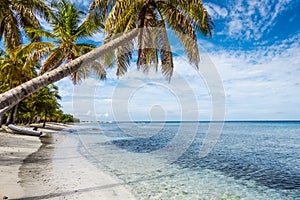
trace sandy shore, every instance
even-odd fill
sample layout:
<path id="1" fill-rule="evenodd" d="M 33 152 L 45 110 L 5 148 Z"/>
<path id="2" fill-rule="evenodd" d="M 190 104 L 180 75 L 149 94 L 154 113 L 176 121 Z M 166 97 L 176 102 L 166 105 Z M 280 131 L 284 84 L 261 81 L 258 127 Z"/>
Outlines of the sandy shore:
<path id="1" fill-rule="evenodd" d="M 103 172 L 96 166 L 92 164 L 84 157 L 77 150 L 79 142 L 76 134 L 71 132 L 71 126 L 55 124 L 49 124 L 42 132 L 47 134 L 40 138 L 6 133 L 0 130 L 0 198 L 7 197 L 10 199 L 26 199 L 30 200 L 35 199 L 107 199 L 136 199 L 126 187 L 124 184 Z M 65 129 L 58 134 L 55 133 L 60 129 Z"/>

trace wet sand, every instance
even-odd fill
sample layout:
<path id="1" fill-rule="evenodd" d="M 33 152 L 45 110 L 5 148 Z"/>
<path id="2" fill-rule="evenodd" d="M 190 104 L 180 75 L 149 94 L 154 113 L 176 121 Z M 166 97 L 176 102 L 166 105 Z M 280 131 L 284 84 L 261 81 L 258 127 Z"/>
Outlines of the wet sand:
<path id="1" fill-rule="evenodd" d="M 96 166 L 90 162 L 78 152 L 79 141 L 77 135 L 73 133 L 70 126 L 63 127 L 53 124 L 46 129 L 41 131 L 48 133 L 39 139 L 38 137 L 22 136 L 0 132 L 0 171 L 1 175 L 0 184 L 0 198 L 5 196 L 11 199 L 90 199 L 136 199 L 126 187 L 123 183 L 110 176 L 102 171 Z M 57 131 L 63 128 L 69 128 L 57 134 Z"/>

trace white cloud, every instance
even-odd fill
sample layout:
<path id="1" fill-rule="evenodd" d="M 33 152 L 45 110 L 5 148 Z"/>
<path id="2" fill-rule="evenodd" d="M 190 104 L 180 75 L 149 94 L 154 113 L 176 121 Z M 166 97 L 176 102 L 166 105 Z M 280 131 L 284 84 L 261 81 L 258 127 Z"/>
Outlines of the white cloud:
<path id="1" fill-rule="evenodd" d="M 86 10 L 87 10 L 91 2 L 90 0 L 70 0 L 75 3 L 75 5 L 79 6 L 81 9 Z"/>
<path id="2" fill-rule="evenodd" d="M 225 22 L 225 27 L 222 27 L 222 31 L 216 34 L 228 35 L 232 38 L 241 39 L 253 39 L 257 40 L 261 39 L 266 32 L 270 31 L 276 22 L 276 20 L 280 14 L 289 8 L 289 4 L 293 1 L 289 0 L 279 0 L 275 3 L 271 0 L 253 0 L 243 1 L 233 0 L 225 6 L 228 8 L 220 8 L 220 7 L 210 3 L 206 4 L 206 6 L 213 16 L 216 16 L 215 19 L 224 18 Z"/>
<path id="3" fill-rule="evenodd" d="M 169 120 L 179 120 L 182 115 L 191 115 L 190 120 L 209 120 L 212 116 L 212 100 L 211 96 L 213 92 L 219 93 L 222 88 L 213 86 L 209 88 L 207 84 L 207 78 L 202 73 L 198 73 L 193 67 L 189 65 L 186 57 L 174 57 L 175 72 L 170 85 L 160 73 L 151 73 L 147 75 L 135 71 L 136 67 L 134 61 L 127 74 L 123 77 L 116 79 L 114 70 L 110 70 L 108 78 L 104 83 L 90 77 L 81 84 L 81 90 L 67 86 L 67 81 L 60 84 L 64 87 L 62 93 L 72 97 L 63 103 L 64 109 L 70 110 L 72 105 L 77 117 L 84 119 L 106 121 L 112 121 L 118 119 L 126 119 L 128 114 L 132 120 L 144 120 L 157 119 L 162 116 Z M 299 79 L 300 73 L 300 47 L 299 42 L 300 34 L 283 41 L 277 41 L 273 46 L 264 46 L 251 50 L 218 50 L 214 44 L 206 41 L 199 41 L 205 48 L 209 45 L 209 60 L 202 49 L 200 53 L 202 60 L 200 65 L 201 69 L 209 64 L 217 69 L 224 86 L 226 98 L 226 119 L 300 119 L 300 111 L 294 108 L 300 108 L 300 83 Z M 257 2 L 253 2 L 249 7 L 257 8 Z M 237 5 L 237 11 L 243 11 L 242 6 Z M 260 11 L 262 16 L 269 8 Z M 87 111 L 91 111 L 94 115 L 87 116 Z M 178 46 L 175 53 L 183 51 Z M 194 97 L 196 101 L 196 106 L 192 105 Z M 194 118 L 194 114 L 200 114 L 199 118 Z M 74 95 L 78 101 L 74 105 Z M 251 16 L 251 8 L 247 8 Z M 73 90 L 81 91 L 74 94 Z M 126 97 L 129 92 L 132 96 Z M 237 32 L 233 28 L 232 33 Z"/>
<path id="4" fill-rule="evenodd" d="M 88 39 L 90 39 L 96 42 L 103 42 L 106 36 L 105 35 L 103 32 L 99 32 L 94 34 Z"/>
<path id="5" fill-rule="evenodd" d="M 228 118 L 262 118 L 266 119 L 279 118 L 292 118 L 296 116 L 299 118 L 299 110 L 290 109 L 300 107 L 300 87 L 299 83 L 300 69 L 300 46 L 298 42 L 299 35 L 293 38 L 293 43 L 290 41 L 283 41 L 281 44 L 272 46 L 266 49 L 261 48 L 251 51 L 219 51 L 211 54 L 211 58 L 218 69 L 223 81 L 227 97 Z"/>
<path id="6" fill-rule="evenodd" d="M 211 3 L 204 3 L 204 5 L 208 12 L 212 17 L 213 19 L 224 18 L 228 15 L 228 12 L 226 8 L 218 6 L 218 5 Z"/>

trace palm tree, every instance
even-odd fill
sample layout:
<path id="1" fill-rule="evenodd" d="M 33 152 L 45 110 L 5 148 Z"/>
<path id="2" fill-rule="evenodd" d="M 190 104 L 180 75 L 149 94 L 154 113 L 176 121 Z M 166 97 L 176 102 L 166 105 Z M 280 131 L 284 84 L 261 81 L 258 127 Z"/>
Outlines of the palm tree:
<path id="1" fill-rule="evenodd" d="M 173 70 L 173 64 L 172 53 L 167 34 L 166 27 L 170 27 L 178 38 L 181 43 L 185 48 L 186 53 L 190 63 L 198 69 L 198 65 L 200 60 L 197 43 L 196 30 L 206 36 L 211 36 L 214 25 L 211 18 L 204 7 L 201 0 L 188 0 L 184 1 L 180 0 L 139 0 L 135 1 L 125 0 L 121 1 L 99 0 L 94 0 L 90 7 L 91 13 L 99 10 L 106 14 L 105 11 L 109 11 L 106 23 L 105 30 L 108 34 L 105 41 L 109 41 L 114 38 L 117 34 L 137 28 L 139 29 L 137 38 L 138 42 L 138 50 L 137 67 L 142 69 L 147 72 L 152 64 L 158 68 L 158 58 L 160 56 L 162 73 L 170 80 Z M 117 68 L 116 73 L 117 76 L 123 75 L 127 71 L 133 51 L 134 45 L 132 40 L 125 45 L 119 47 L 113 52 L 114 60 L 109 59 L 108 65 L 115 63 Z"/>
<path id="2" fill-rule="evenodd" d="M 97 59 L 102 55 L 104 55 L 106 52 L 116 48 L 121 45 L 125 44 L 128 40 L 132 40 L 137 34 L 137 29 L 123 35 L 118 38 L 91 51 L 73 60 L 61 67 L 50 71 L 45 73 L 10 90 L 1 94 L 0 97 L 0 115 L 7 110 L 7 108 L 17 103 L 26 97 L 44 87 L 48 85 L 64 78 L 68 76 Z"/>
<path id="3" fill-rule="evenodd" d="M 2 56 L 0 56 L 0 89 L 5 91 L 6 90 L 11 89 L 31 79 L 36 76 L 36 74 L 35 70 L 37 66 L 37 60 L 35 59 L 28 61 L 28 57 L 29 55 L 24 53 L 24 49 L 22 48 L 16 48 L 12 51 L 9 51 L 5 54 Z M 11 107 L 9 115 L 6 124 L 14 123 L 15 119 L 16 119 L 17 109 L 17 105 L 13 106 L 15 107 Z"/>
<path id="4" fill-rule="evenodd" d="M 51 84 L 47 87 L 45 87 L 41 89 L 36 93 L 34 95 L 34 99 L 32 102 L 32 106 L 31 106 L 33 110 L 36 114 L 43 114 L 44 116 L 43 128 L 45 127 L 46 123 L 47 117 L 53 115 L 54 113 L 60 106 L 57 100 L 61 98 L 58 93 L 58 87 L 52 84 Z"/>
<path id="5" fill-rule="evenodd" d="M 0 3 L 0 42 L 4 35 L 4 41 L 7 49 L 10 50 L 20 46 L 22 43 L 22 36 L 21 29 L 27 27 L 34 27 L 38 28 L 41 27 L 37 17 L 42 17 L 40 18 L 48 19 L 49 8 L 48 8 L 47 4 L 40 0 L 1 0 Z M 32 39 L 32 34 L 27 36 Z"/>
<path id="6" fill-rule="evenodd" d="M 24 99 L 19 105 L 18 114 L 18 119 L 16 119 L 20 122 L 24 122 L 25 121 L 30 124 L 31 123 L 37 118 L 42 119 L 44 118 L 44 127 L 46 122 L 47 117 L 51 117 L 56 111 L 60 106 L 57 100 L 61 98 L 58 93 L 58 87 L 52 84 L 50 84 L 50 85 L 41 89 L 35 93 Z"/>
<path id="7" fill-rule="evenodd" d="M 54 41 L 50 44 L 54 46 L 49 56 L 45 61 L 40 70 L 40 74 L 47 72 L 59 67 L 62 63 L 71 61 L 95 48 L 95 45 L 84 43 L 78 43 L 78 40 L 87 38 L 100 31 L 103 26 L 99 19 L 99 15 L 89 15 L 83 22 L 84 12 L 76 8 L 75 4 L 65 0 L 60 1 L 52 1 L 51 6 L 53 10 L 50 14 L 50 23 L 53 29 L 54 30 L 49 31 L 38 28 L 26 28 L 25 31 L 35 39 L 42 37 L 45 37 Z M 72 73 L 71 79 L 76 83 L 93 72 L 96 75 L 101 79 L 104 79 L 106 74 L 104 69 L 100 63 L 95 61 L 91 64 L 86 66 L 80 70 Z M 39 46 L 44 45 L 48 42 L 36 42 L 31 44 Z"/>
<path id="8" fill-rule="evenodd" d="M 107 42 L 100 47 L 91 51 L 88 53 L 73 60 L 62 67 L 50 71 L 7 92 L 0 95 L 0 109 L 15 103 L 41 88 L 59 80 L 77 71 L 82 67 L 92 62 L 106 53 L 120 47 L 124 49 L 128 42 L 139 36 L 140 40 L 139 46 L 143 48 L 144 44 L 147 40 L 143 39 L 149 34 L 135 28 L 138 27 L 154 27 L 154 21 L 160 22 L 156 25 L 165 31 L 164 24 L 166 23 L 173 29 L 178 32 L 178 36 L 180 40 L 184 45 L 191 62 L 197 67 L 199 59 L 198 55 L 194 55 L 190 52 L 195 52 L 196 44 L 189 45 L 191 40 L 196 41 L 195 31 L 199 31 L 205 35 L 210 35 L 212 31 L 212 22 L 201 1 L 188 0 L 184 1 L 175 0 L 155 1 L 157 0 L 120 1 L 100 0 L 94 1 L 91 7 L 91 16 L 95 13 L 99 12 L 97 5 L 104 5 L 106 9 L 112 12 L 108 16 L 106 28 L 107 32 L 115 37 L 108 36 Z M 168 77 L 172 76 L 173 63 L 171 59 L 172 55 L 168 48 L 167 38 L 163 39 L 163 36 L 167 36 L 165 32 L 161 31 L 159 37 L 161 41 L 159 41 L 160 47 L 159 49 L 162 62 L 162 72 Z M 147 48 L 139 50 L 138 66 L 153 64 L 157 54 L 151 55 L 146 55 L 147 52 L 153 53 L 153 48 Z M 123 58 L 123 67 L 119 64 L 119 73 L 117 68 L 117 74 L 121 74 L 125 64 L 128 63 L 125 59 L 130 58 L 130 54 L 125 52 Z M 132 15 L 138 17 L 139 21 L 134 18 L 130 20 L 125 20 L 132 14 L 129 11 L 137 13 Z M 117 19 L 123 21 L 127 28 L 122 28 L 121 23 L 116 23 Z M 153 13 L 157 15 L 159 10 L 161 18 L 154 19 Z M 126 30 L 125 33 L 118 37 L 117 34 L 120 33 L 119 29 Z M 137 7 L 131 8 L 129 3 L 132 3 Z M 116 54 L 116 60 L 122 60 L 118 58 L 120 54 Z M 126 10 L 123 8 L 130 8 L 132 9 Z M 158 5 L 161 5 L 158 11 Z M 163 47 L 164 42 L 166 46 Z M 115 24 L 119 24 L 117 27 Z M 115 31 L 109 31 L 111 29 Z"/>

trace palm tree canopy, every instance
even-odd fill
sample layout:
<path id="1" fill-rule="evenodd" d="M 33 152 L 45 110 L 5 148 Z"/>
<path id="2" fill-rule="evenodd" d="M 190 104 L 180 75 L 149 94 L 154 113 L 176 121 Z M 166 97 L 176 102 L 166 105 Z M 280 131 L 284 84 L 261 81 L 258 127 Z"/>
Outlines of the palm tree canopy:
<path id="1" fill-rule="evenodd" d="M 13 106 L 26 97 L 44 87 L 50 84 L 62 79 L 83 68 L 84 65 L 92 63 L 97 59 L 103 55 L 108 51 L 115 49 L 136 37 L 138 31 L 135 29 L 119 37 L 114 40 L 102 45 L 99 47 L 81 56 L 58 68 L 41 75 L 6 92 L 0 94 L 0 115 L 4 113 Z"/>
<path id="2" fill-rule="evenodd" d="M 0 3 L 0 41 L 3 36 L 7 49 L 14 49 L 22 44 L 22 38 L 21 29 L 27 27 L 33 27 L 37 28 L 41 27 L 37 17 L 43 18 L 47 20 L 49 19 L 49 9 L 46 3 L 40 0 L 1 0 Z M 33 39 L 30 33 L 28 38 Z"/>
<path id="3" fill-rule="evenodd" d="M 25 31 L 30 34 L 32 34 L 34 38 L 44 37 L 53 40 L 52 44 L 56 45 L 55 46 L 43 64 L 40 70 L 40 74 L 50 71 L 58 67 L 64 62 L 68 62 L 90 51 L 96 47 L 94 45 L 85 43 L 78 43 L 78 40 L 87 38 L 100 31 L 103 26 L 99 19 L 99 15 L 88 15 L 84 21 L 85 13 L 76 7 L 75 4 L 65 0 L 60 1 L 52 1 L 51 6 L 53 10 L 50 14 L 50 23 L 53 29 L 50 31 L 44 30 L 40 28 L 26 28 Z M 74 83 L 78 82 L 83 78 L 87 77 L 92 72 L 102 79 L 105 78 L 105 69 L 97 62 L 93 62 L 93 63 L 72 74 L 71 77 Z M 32 46 L 39 46 L 44 44 L 47 42 L 37 42 Z"/>
<path id="4" fill-rule="evenodd" d="M 174 32 L 185 49 L 189 62 L 198 69 L 198 65 L 200 60 L 198 49 L 196 32 L 200 32 L 203 36 L 212 36 L 214 24 L 210 16 L 204 7 L 201 0 L 133 0 L 94 0 L 90 6 L 90 12 L 93 13 L 97 11 L 102 13 L 107 17 L 105 29 L 107 35 L 105 42 L 112 40 L 119 34 L 139 27 L 139 32 L 137 37 L 138 41 L 138 56 L 137 63 L 138 69 L 142 68 L 146 73 L 149 69 L 150 65 L 158 66 L 158 58 L 160 55 L 162 73 L 170 80 L 173 72 L 173 64 L 172 53 L 166 29 L 168 27 Z M 110 65 L 114 62 L 117 68 L 116 72 L 117 76 L 123 75 L 127 71 L 133 51 L 134 45 L 134 41 L 129 41 L 127 44 L 118 48 L 113 52 L 108 53 L 104 60 L 106 65 Z M 114 60 L 110 59 L 113 54 Z"/>
<path id="5" fill-rule="evenodd" d="M 25 51 L 24 51 L 24 47 L 18 47 L 13 50 L 9 51 L 1 56 L 0 57 L 0 87 L 4 88 L 5 87 L 10 89 L 19 85 L 35 77 L 36 75 L 36 69 L 38 65 L 39 60 L 37 59 L 36 55 L 32 55 L 24 52 L 27 52 Z M 30 56 L 30 61 L 29 59 Z"/>
<path id="6" fill-rule="evenodd" d="M 118 49 L 113 53 L 117 62 L 117 75 L 122 75 L 126 70 L 126 64 L 128 64 L 131 57 L 131 52 L 126 51 L 126 47 L 132 50 L 130 45 L 124 45 L 132 42 L 133 38 L 139 37 L 138 44 L 143 47 L 143 42 L 148 40 L 140 40 L 148 36 L 143 31 L 135 29 L 141 27 L 142 30 L 149 27 L 165 30 L 168 26 L 174 30 L 183 45 L 184 45 L 191 63 L 195 62 L 195 67 L 198 67 L 199 58 L 198 51 L 197 45 L 196 40 L 196 31 L 200 31 L 205 36 L 210 36 L 212 32 L 213 24 L 207 12 L 204 8 L 200 0 L 188 0 L 184 1 L 174 0 L 138 0 L 134 1 L 126 0 L 121 1 L 111 0 L 94 0 L 90 9 L 89 18 L 102 13 L 105 17 L 110 10 L 107 20 L 106 27 L 110 24 L 114 25 L 110 29 L 106 28 L 107 38 L 102 46 L 91 51 L 71 61 L 59 68 L 48 72 L 0 95 L 0 108 L 4 108 L 16 103 L 20 100 L 41 88 L 57 81 L 81 69 L 84 63 L 92 63 L 96 59 L 110 51 Z M 160 55 L 162 63 L 162 70 L 167 78 L 171 77 L 173 70 L 172 52 L 167 50 L 170 46 L 162 44 L 169 44 L 166 32 L 160 31 L 160 40 L 153 40 L 159 42 L 161 48 L 156 48 L 154 53 L 153 48 L 143 48 L 139 53 L 138 65 L 146 69 L 149 64 L 158 59 L 153 59 L 153 55 L 144 54 L 143 51 L 153 52 L 156 58 Z M 117 37 L 119 30 L 129 30 L 119 37 Z M 101 13 L 97 5 L 105 5 L 102 10 L 108 12 Z M 159 22 L 155 27 L 150 19 L 154 19 Z M 121 27 L 121 21 L 124 21 L 125 26 Z M 197 54 L 192 54 L 192 52 L 196 50 Z M 155 19 L 153 14 L 157 14 Z M 194 40 L 194 44 L 189 42 Z"/>

